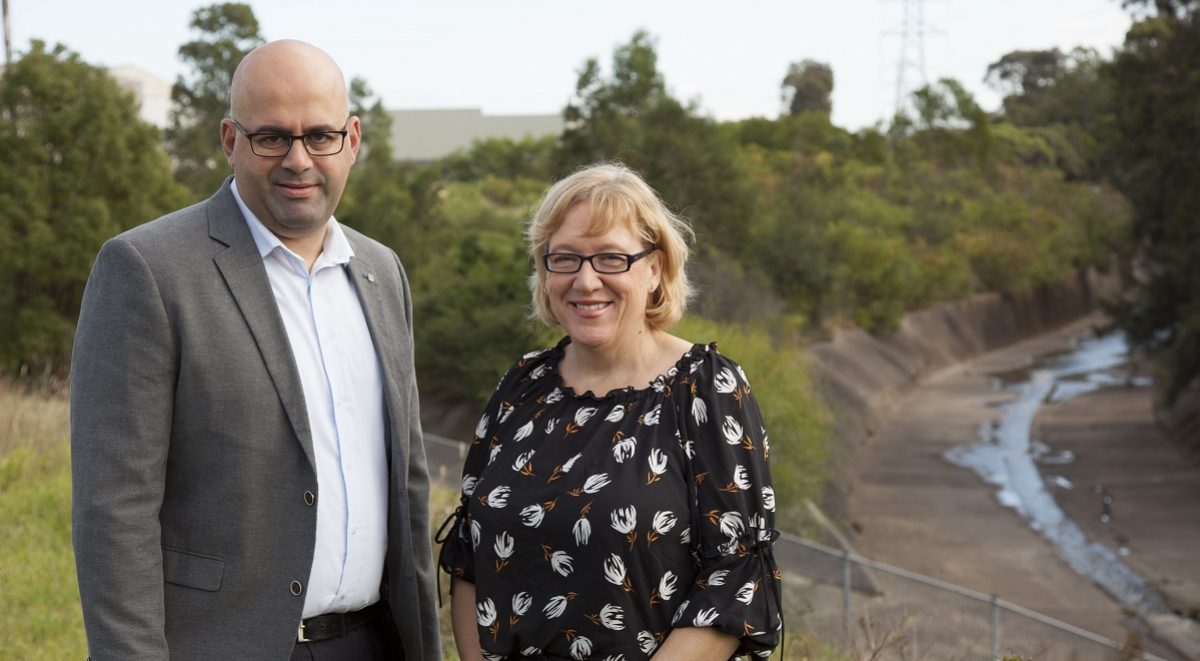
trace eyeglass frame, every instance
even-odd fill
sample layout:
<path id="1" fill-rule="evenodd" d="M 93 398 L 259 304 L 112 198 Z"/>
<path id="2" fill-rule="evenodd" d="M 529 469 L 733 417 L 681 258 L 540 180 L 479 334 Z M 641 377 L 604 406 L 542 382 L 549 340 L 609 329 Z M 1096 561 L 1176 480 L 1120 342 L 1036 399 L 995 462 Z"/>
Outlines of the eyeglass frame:
<path id="1" fill-rule="evenodd" d="M 631 270 L 634 263 L 658 250 L 659 246 L 653 245 L 640 252 L 632 254 L 607 251 L 585 256 L 567 252 L 548 252 L 542 255 L 542 263 L 547 273 L 558 274 L 575 274 L 582 270 L 584 262 L 588 262 L 595 274 L 612 275 L 625 273 Z M 625 258 L 626 262 L 625 269 L 618 271 L 604 271 L 597 268 L 593 259 L 601 256 L 620 256 Z M 568 255 L 579 259 L 576 269 L 570 271 L 554 270 L 550 268 L 550 258 L 557 255 Z"/>
<path id="2" fill-rule="evenodd" d="M 329 130 L 317 131 L 296 135 L 273 131 L 257 131 L 252 133 L 248 131 L 236 119 L 231 117 L 230 120 L 238 131 L 246 137 L 252 153 L 261 158 L 287 158 L 296 140 L 300 140 L 307 154 L 311 157 L 324 157 L 337 155 L 344 151 L 346 141 L 349 131 L 349 116 L 341 130 Z M 307 137 L 327 134 L 336 134 L 341 136 L 341 142 L 337 151 L 326 153 L 316 154 L 312 152 L 307 143 Z M 257 152 L 254 145 L 254 137 L 268 135 L 288 140 L 287 148 L 282 154 L 274 155 L 264 155 Z"/>

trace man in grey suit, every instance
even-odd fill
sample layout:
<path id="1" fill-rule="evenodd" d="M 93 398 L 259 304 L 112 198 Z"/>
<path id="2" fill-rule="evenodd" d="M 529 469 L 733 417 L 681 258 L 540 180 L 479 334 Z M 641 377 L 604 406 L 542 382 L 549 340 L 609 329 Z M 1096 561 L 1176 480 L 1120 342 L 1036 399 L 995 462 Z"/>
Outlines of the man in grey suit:
<path id="1" fill-rule="evenodd" d="M 396 253 L 335 221 L 333 214 L 360 146 L 361 122 L 349 114 L 344 78 L 327 54 L 303 42 L 282 41 L 265 44 L 245 57 L 233 77 L 230 114 L 219 130 L 233 176 L 210 199 L 109 239 L 98 255 L 85 293 L 73 355 L 72 394 L 73 535 L 81 597 L 91 659 L 440 660 L 428 520 L 428 475 L 418 416 L 409 288 Z"/>

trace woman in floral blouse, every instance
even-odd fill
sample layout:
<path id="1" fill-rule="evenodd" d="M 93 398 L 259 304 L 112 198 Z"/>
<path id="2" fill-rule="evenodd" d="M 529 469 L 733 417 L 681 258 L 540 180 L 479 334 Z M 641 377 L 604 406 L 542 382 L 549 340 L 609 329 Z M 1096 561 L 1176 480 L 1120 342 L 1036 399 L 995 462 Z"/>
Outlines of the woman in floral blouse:
<path id="1" fill-rule="evenodd" d="M 463 660 L 560 659 L 724 661 L 740 654 L 768 657 L 781 636 L 780 575 L 771 552 L 775 504 L 768 466 L 769 443 L 751 387 L 741 368 L 711 345 L 693 344 L 665 332 L 682 316 L 688 296 L 686 225 L 672 214 L 638 175 L 621 165 L 603 164 L 582 170 L 553 185 L 542 201 L 526 232 L 536 269 L 531 281 L 535 313 L 567 334 L 555 347 L 525 355 L 504 375 L 476 429 L 464 467 L 461 504 L 444 536 L 439 565 L 452 576 L 453 623 L 457 647 Z"/>

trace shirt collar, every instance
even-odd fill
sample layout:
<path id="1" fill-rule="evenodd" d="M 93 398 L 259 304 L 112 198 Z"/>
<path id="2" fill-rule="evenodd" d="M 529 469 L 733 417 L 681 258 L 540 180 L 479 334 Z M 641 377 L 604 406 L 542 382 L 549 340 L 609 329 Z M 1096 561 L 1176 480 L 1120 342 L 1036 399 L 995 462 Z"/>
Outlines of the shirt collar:
<path id="1" fill-rule="evenodd" d="M 265 258 L 276 249 L 290 255 L 296 256 L 275 234 L 268 229 L 246 205 L 240 195 L 235 178 L 231 185 L 231 191 L 239 208 L 243 215 L 261 257 Z M 313 265 L 313 272 L 324 266 L 347 264 L 354 256 L 354 252 L 338 222 L 331 215 L 326 226 L 322 252 Z"/>

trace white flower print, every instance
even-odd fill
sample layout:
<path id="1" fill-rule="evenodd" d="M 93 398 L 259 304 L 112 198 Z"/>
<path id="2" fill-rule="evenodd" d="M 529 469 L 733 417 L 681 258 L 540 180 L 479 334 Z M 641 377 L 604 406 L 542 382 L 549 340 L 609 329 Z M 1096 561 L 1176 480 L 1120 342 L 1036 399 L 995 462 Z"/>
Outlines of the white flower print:
<path id="1" fill-rule="evenodd" d="M 608 485 L 611 481 L 607 473 L 600 473 L 591 476 L 586 480 L 582 490 L 586 493 L 594 494 L 604 487 Z"/>
<path id="2" fill-rule="evenodd" d="M 488 427 L 488 417 L 485 413 L 480 419 L 475 429 L 475 438 L 483 439 L 486 436 Z"/>
<path id="3" fill-rule="evenodd" d="M 573 533 L 577 546 L 583 546 L 588 544 L 591 531 L 590 521 L 586 518 L 581 518 L 573 525 Z"/>
<path id="4" fill-rule="evenodd" d="M 540 378 L 545 375 L 549 368 L 547 364 L 543 363 L 530 372 L 529 377 L 530 379 L 535 380 Z"/>
<path id="5" fill-rule="evenodd" d="M 649 464 L 650 472 L 647 478 L 647 484 L 651 484 L 658 481 L 663 473 L 665 473 L 668 461 L 668 457 L 662 450 L 655 448 L 651 453 L 649 459 Z"/>
<path id="6" fill-rule="evenodd" d="M 765 541 L 770 539 L 771 532 L 768 528 L 767 519 L 761 514 L 755 514 L 751 516 L 751 527 L 757 530 L 757 537 L 758 541 Z"/>
<path id="7" fill-rule="evenodd" d="M 743 603 L 749 605 L 753 599 L 754 596 L 757 589 L 756 583 L 752 581 L 744 584 L 736 593 L 736 598 Z"/>
<path id="8" fill-rule="evenodd" d="M 549 436 L 557 425 L 559 418 L 553 418 L 548 420 L 547 424 L 545 428 L 545 434 Z"/>
<path id="9" fill-rule="evenodd" d="M 578 453 L 562 465 L 561 472 L 564 473 L 569 473 L 576 461 L 582 457 L 582 453 Z"/>
<path id="10" fill-rule="evenodd" d="M 686 527 L 681 531 L 680 538 L 680 544 L 689 544 L 691 535 L 691 527 Z"/>
<path id="11" fill-rule="evenodd" d="M 742 536 L 745 531 L 745 523 L 740 513 L 735 511 L 729 511 L 721 513 L 715 522 L 723 534 L 730 538 L 731 543 L 735 541 Z M 715 510 L 710 515 L 711 519 L 715 514 Z"/>
<path id="12" fill-rule="evenodd" d="M 477 476 L 465 475 L 462 479 L 462 492 L 469 497 L 473 495 L 475 487 L 478 481 Z"/>
<path id="13" fill-rule="evenodd" d="M 605 421 L 610 422 L 618 422 L 624 417 L 625 411 L 625 405 L 618 404 L 609 412 L 605 418 Z"/>
<path id="14" fill-rule="evenodd" d="M 536 451 L 535 449 L 531 449 L 520 454 L 513 462 L 512 469 L 526 475 L 532 474 L 532 469 L 530 462 Z"/>
<path id="15" fill-rule="evenodd" d="M 483 657 L 485 661 L 505 661 L 506 657 L 502 654 L 491 653 L 487 652 L 483 652 Z"/>
<path id="16" fill-rule="evenodd" d="M 652 522 L 652 530 L 647 535 L 648 544 L 654 542 L 657 538 L 666 534 L 673 529 L 677 522 L 677 517 L 672 511 L 659 511 L 655 513 Z"/>
<path id="17" fill-rule="evenodd" d="M 522 591 L 513 595 L 512 600 L 512 607 L 513 613 L 517 616 L 524 616 L 532 604 L 532 597 L 529 593 Z"/>
<path id="18" fill-rule="evenodd" d="M 737 383 L 732 371 L 727 368 L 722 368 L 718 374 L 714 377 L 715 386 L 718 392 L 724 394 L 728 394 L 734 392 L 737 388 Z"/>
<path id="19" fill-rule="evenodd" d="M 543 349 L 534 350 L 527 353 L 522 356 L 522 360 L 528 360 L 536 357 L 546 352 L 548 349 L 543 348 Z"/>
<path id="20" fill-rule="evenodd" d="M 472 550 L 478 548 L 481 540 L 482 528 L 480 522 L 476 520 L 472 520 L 470 526 L 470 533 L 472 544 Z"/>
<path id="21" fill-rule="evenodd" d="M 741 443 L 743 432 L 741 424 L 732 416 L 726 414 L 722 427 L 722 432 L 726 442 L 730 445 L 737 445 Z"/>
<path id="22" fill-rule="evenodd" d="M 565 394 L 560 390 L 562 389 L 556 387 L 553 391 L 546 396 L 546 404 L 552 404 L 562 400 Z"/>
<path id="23" fill-rule="evenodd" d="M 637 512 L 635 506 L 631 505 L 626 507 L 613 510 L 610 515 L 611 527 L 618 532 L 626 535 L 629 542 L 631 551 L 636 539 Z"/>
<path id="24" fill-rule="evenodd" d="M 694 459 L 695 457 L 694 442 L 691 440 L 687 440 L 683 445 L 683 449 L 686 456 L 690 459 Z"/>
<path id="25" fill-rule="evenodd" d="M 661 404 L 659 404 L 641 417 L 641 422 L 647 426 L 653 426 L 658 424 L 661 412 Z"/>
<path id="26" fill-rule="evenodd" d="M 615 585 L 624 585 L 626 580 L 625 566 L 623 561 L 617 554 L 610 554 L 609 558 L 604 561 L 604 571 L 606 580 Z"/>
<path id="27" fill-rule="evenodd" d="M 536 528 L 540 526 L 544 518 L 545 512 L 545 508 L 539 504 L 534 504 L 526 507 L 521 510 L 520 515 L 523 524 L 529 527 Z"/>
<path id="28" fill-rule="evenodd" d="M 512 405 L 506 402 L 502 402 L 501 407 L 501 411 L 499 419 L 497 424 L 502 424 L 507 421 L 511 414 L 515 409 Z"/>
<path id="29" fill-rule="evenodd" d="M 697 627 L 705 627 L 710 626 L 715 622 L 719 615 L 718 611 L 714 608 L 707 608 L 698 613 L 693 620 L 693 625 Z"/>
<path id="30" fill-rule="evenodd" d="M 649 631 L 644 630 L 637 633 L 637 641 L 640 648 L 643 653 L 649 655 L 657 648 L 658 644 L 654 637 Z"/>
<path id="31" fill-rule="evenodd" d="M 747 490 L 751 488 L 751 484 L 748 477 L 748 471 L 744 465 L 738 464 L 736 467 L 734 477 L 734 482 L 740 490 Z"/>
<path id="32" fill-rule="evenodd" d="M 658 596 L 664 601 L 669 601 L 675 592 L 676 588 L 677 579 L 673 572 L 667 571 L 660 579 L 658 587 Z"/>
<path id="33" fill-rule="evenodd" d="M 532 433 L 534 426 L 533 421 L 531 420 L 519 428 L 514 435 L 513 441 L 520 441 L 528 437 Z"/>
<path id="34" fill-rule="evenodd" d="M 774 489 L 770 486 L 764 486 L 761 490 L 764 507 L 769 511 L 775 511 L 776 507 Z"/>
<path id="35" fill-rule="evenodd" d="M 706 402 L 700 398 L 695 398 L 692 403 L 692 414 L 697 424 L 702 424 L 706 422 L 708 415 Z"/>
<path id="36" fill-rule="evenodd" d="M 623 619 L 624 615 L 622 607 L 609 603 L 602 608 L 599 615 L 601 624 L 608 629 L 616 631 L 624 630 L 625 627 Z"/>
<path id="37" fill-rule="evenodd" d="M 591 654 L 592 646 L 591 640 L 584 636 L 576 636 L 572 641 L 570 647 L 570 651 L 572 658 L 581 661 L 585 659 Z"/>
<path id="38" fill-rule="evenodd" d="M 583 427 L 597 411 L 597 407 L 584 407 L 575 412 L 574 423 L 579 427 Z"/>
<path id="39" fill-rule="evenodd" d="M 501 532 L 495 539 L 493 548 L 497 556 L 496 565 L 496 571 L 499 572 L 508 564 L 508 560 L 514 551 L 515 545 L 513 538 L 506 532 Z"/>
<path id="40" fill-rule="evenodd" d="M 614 458 L 618 463 L 622 463 L 627 459 L 631 457 L 635 454 L 637 442 L 635 437 L 630 436 L 619 441 L 613 446 L 612 451 Z"/>
<path id="41" fill-rule="evenodd" d="M 486 498 L 486 503 L 489 507 L 496 508 L 505 508 L 511 489 L 507 486 L 498 486 L 489 493 Z"/>
<path id="42" fill-rule="evenodd" d="M 533 657 L 540 656 L 542 652 L 542 649 L 532 646 L 530 646 L 522 650 L 521 654 L 526 657 Z"/>
<path id="43" fill-rule="evenodd" d="M 746 386 L 750 385 L 745 373 L 739 364 L 736 369 L 742 381 Z"/>
<path id="44" fill-rule="evenodd" d="M 564 577 L 569 575 L 573 570 L 573 559 L 565 551 L 555 551 L 551 556 L 550 561 L 553 571 Z"/>
<path id="45" fill-rule="evenodd" d="M 626 661 L 624 654 L 619 653 L 617 654 L 613 654 L 605 657 L 604 661 Z"/>
<path id="46" fill-rule="evenodd" d="M 492 446 L 489 456 L 488 465 L 494 462 L 501 450 L 503 444 L 496 444 L 493 448 Z"/>
<path id="47" fill-rule="evenodd" d="M 479 625 L 483 627 L 489 627 L 496 621 L 497 613 L 495 605 L 492 599 L 488 598 L 481 602 L 477 603 L 477 620 Z"/>
<path id="48" fill-rule="evenodd" d="M 678 623 L 683 614 L 687 609 L 690 604 L 690 600 L 684 600 L 679 606 L 676 610 L 672 618 L 671 624 L 673 626 Z"/>
<path id="49" fill-rule="evenodd" d="M 560 595 L 551 598 L 543 609 L 543 613 L 547 618 L 551 619 L 559 617 L 564 612 L 568 602 L 568 597 Z"/>
<path id="50" fill-rule="evenodd" d="M 709 577 L 707 582 L 709 586 L 720 586 L 724 585 L 725 580 L 730 570 L 715 570 Z"/>

